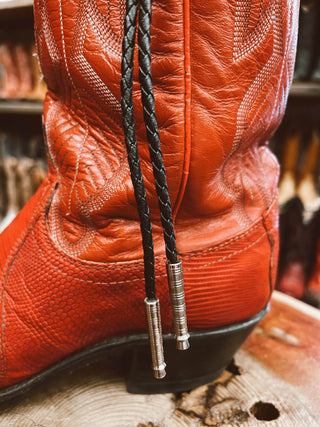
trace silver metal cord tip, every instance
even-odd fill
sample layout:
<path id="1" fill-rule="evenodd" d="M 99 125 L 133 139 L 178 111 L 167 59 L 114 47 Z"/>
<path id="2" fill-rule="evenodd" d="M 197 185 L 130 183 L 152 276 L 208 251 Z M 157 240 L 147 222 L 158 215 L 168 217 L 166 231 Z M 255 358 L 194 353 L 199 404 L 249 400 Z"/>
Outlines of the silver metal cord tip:
<path id="1" fill-rule="evenodd" d="M 168 261 L 166 266 L 171 300 L 175 333 L 176 343 L 176 348 L 179 350 L 186 350 L 190 347 L 189 340 L 190 335 L 189 335 L 188 331 L 185 300 L 184 285 L 182 266 L 182 264 L 179 260 L 179 262 L 171 265 Z"/>
<path id="2" fill-rule="evenodd" d="M 154 369 L 154 377 L 157 379 L 161 379 L 165 377 L 166 375 L 166 369 L 165 371 L 166 364 L 164 363 L 162 367 L 158 367 L 158 369 Z"/>
<path id="3" fill-rule="evenodd" d="M 166 365 L 164 359 L 163 345 L 161 324 L 160 311 L 160 306 L 158 298 L 152 299 L 145 298 L 144 300 L 146 313 L 148 329 L 150 345 L 152 360 L 152 365 L 154 373 L 154 378 L 159 379 L 163 378 L 167 375 L 165 369 Z"/>
<path id="4" fill-rule="evenodd" d="M 190 348 L 189 338 L 190 336 L 188 333 L 184 338 L 180 337 L 180 339 L 176 341 L 176 348 L 179 350 L 186 350 Z"/>

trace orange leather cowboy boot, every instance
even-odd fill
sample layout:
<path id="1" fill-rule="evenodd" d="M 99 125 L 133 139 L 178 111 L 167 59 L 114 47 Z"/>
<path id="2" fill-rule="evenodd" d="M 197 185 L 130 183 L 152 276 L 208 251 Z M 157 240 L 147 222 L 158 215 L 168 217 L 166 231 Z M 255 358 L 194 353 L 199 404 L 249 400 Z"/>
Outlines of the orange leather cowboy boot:
<path id="1" fill-rule="evenodd" d="M 283 115 L 292 75 L 295 51 L 298 2 L 290 0 L 155 0 L 152 5 L 151 50 L 155 107 L 172 209 L 178 258 L 183 263 L 185 295 L 191 348 L 186 351 L 175 351 L 173 342 L 171 306 L 166 275 L 166 261 L 162 227 L 146 133 L 147 118 L 143 114 L 138 73 L 137 43 L 142 51 L 143 41 L 136 41 L 133 62 L 126 42 L 134 40 L 137 1 L 109 0 L 35 0 L 35 31 L 40 62 L 48 87 L 44 108 L 44 120 L 50 172 L 36 194 L 1 236 L 1 399 L 17 395 L 53 373 L 106 355 L 112 347 L 136 352 L 131 361 L 128 390 L 136 392 L 155 392 L 185 390 L 208 381 L 223 370 L 240 344 L 267 309 L 276 273 L 278 246 L 277 182 L 278 166 L 266 143 L 277 127 Z M 135 120 L 125 136 L 137 134 L 141 165 L 153 229 L 157 294 L 160 301 L 168 376 L 160 380 L 152 379 L 152 371 L 142 357 L 148 338 L 143 302 L 145 297 L 144 266 L 139 217 L 127 158 L 122 109 L 130 97 L 121 96 L 120 81 L 124 80 L 126 59 L 130 70 L 134 62 L 132 82 L 129 75 L 126 89 L 132 90 Z"/>

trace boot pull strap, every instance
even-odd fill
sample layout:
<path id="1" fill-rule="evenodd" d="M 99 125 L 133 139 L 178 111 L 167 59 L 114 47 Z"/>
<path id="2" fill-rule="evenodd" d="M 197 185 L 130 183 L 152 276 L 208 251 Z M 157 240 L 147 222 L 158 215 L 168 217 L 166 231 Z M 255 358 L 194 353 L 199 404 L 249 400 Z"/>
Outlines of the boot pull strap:
<path id="1" fill-rule="evenodd" d="M 121 101 L 123 117 L 123 122 L 128 159 L 140 221 L 144 258 L 144 270 L 146 294 L 145 305 L 154 371 L 156 379 L 165 376 L 159 302 L 156 295 L 153 240 L 149 208 L 141 169 L 135 129 L 135 122 L 132 92 L 133 88 L 133 61 L 137 20 L 138 0 L 127 0 L 124 27 L 124 34 L 122 50 L 121 75 Z M 161 148 L 157 121 L 155 110 L 151 70 L 150 34 L 151 16 L 151 0 L 140 0 L 138 38 L 139 60 L 139 76 L 146 131 L 159 205 L 166 250 L 168 279 L 174 323 L 177 348 L 183 350 L 189 347 L 182 269 L 182 265 L 177 258 L 177 253 L 171 206 Z M 152 315 L 149 314 L 152 307 Z"/>

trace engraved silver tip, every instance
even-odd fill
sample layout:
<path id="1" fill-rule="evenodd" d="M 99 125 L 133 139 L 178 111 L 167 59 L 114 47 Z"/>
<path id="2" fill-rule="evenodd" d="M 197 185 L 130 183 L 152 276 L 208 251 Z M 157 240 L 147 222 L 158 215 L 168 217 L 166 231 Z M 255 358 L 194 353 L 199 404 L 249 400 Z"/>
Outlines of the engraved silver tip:
<path id="1" fill-rule="evenodd" d="M 176 348 L 179 350 L 186 350 L 190 348 L 190 345 L 189 340 L 190 336 L 189 333 L 188 333 L 183 336 L 176 337 Z"/>
<path id="2" fill-rule="evenodd" d="M 165 377 L 166 375 L 166 371 L 165 369 L 166 365 L 165 363 L 161 366 L 160 366 L 156 369 L 154 369 L 154 378 L 157 379 L 161 379 Z"/>
<path id="3" fill-rule="evenodd" d="M 161 326 L 160 309 L 160 304 L 158 298 L 150 299 L 146 298 L 144 299 L 147 318 L 148 331 L 149 337 L 152 360 L 152 365 L 154 373 L 154 378 L 159 379 L 163 378 L 167 375 L 165 369 L 166 365 L 164 359 L 163 347 Z"/>
<path id="4" fill-rule="evenodd" d="M 188 339 L 184 341 L 176 341 L 176 348 L 179 350 L 186 350 L 190 348 L 190 344 Z"/>
<path id="5" fill-rule="evenodd" d="M 185 300 L 184 285 L 182 264 L 179 260 L 176 264 L 171 264 L 167 261 L 167 271 L 170 294 L 172 311 L 173 313 L 173 320 L 175 332 L 176 344 L 176 348 L 179 350 L 187 350 L 190 346 L 188 339 L 189 339 L 186 310 Z"/>

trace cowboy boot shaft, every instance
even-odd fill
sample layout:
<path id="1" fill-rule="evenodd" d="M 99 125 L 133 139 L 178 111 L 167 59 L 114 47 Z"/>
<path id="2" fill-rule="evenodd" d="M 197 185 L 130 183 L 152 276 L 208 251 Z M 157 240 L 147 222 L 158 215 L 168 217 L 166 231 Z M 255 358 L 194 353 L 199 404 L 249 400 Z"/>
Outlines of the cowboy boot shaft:
<path id="1" fill-rule="evenodd" d="M 264 145 L 281 121 L 292 75 L 296 41 L 295 30 L 298 8 L 296 3 L 282 0 L 264 2 L 238 1 L 185 2 L 153 1 L 151 36 L 152 70 L 157 116 L 170 196 L 176 222 L 178 249 L 182 252 L 211 246 L 212 240 L 221 241 L 249 227 L 271 204 L 275 196 L 278 164 Z M 139 222 L 126 157 L 120 105 L 121 51 L 125 2 L 120 2 L 39 0 L 35 2 L 36 36 L 41 65 L 49 90 L 45 104 L 45 122 L 50 155 L 55 167 L 59 184 L 50 213 L 51 232 L 56 243 L 69 255 L 101 261 L 141 258 Z M 154 226 L 156 251 L 163 251 L 158 206 L 145 132 L 138 80 L 138 65 L 135 57 L 134 94 L 136 125 L 143 173 Z M 199 230 L 199 217 L 207 226 Z M 120 233 L 123 239 L 113 244 Z M 223 227 L 217 217 L 223 218 Z"/>
<path id="2" fill-rule="evenodd" d="M 52 160 L 58 173 L 59 187 L 52 208 L 51 227 L 54 238 L 70 255 L 80 255 L 85 259 L 97 260 L 97 253 L 102 246 L 104 251 L 98 255 L 102 261 L 110 259 L 136 259 L 141 257 L 140 227 L 125 149 L 120 101 L 121 49 L 125 2 L 106 3 L 93 1 L 69 2 L 38 2 L 35 7 L 37 44 L 42 67 L 49 89 L 45 107 L 45 117 L 47 137 Z M 183 30 L 182 22 L 178 23 L 178 41 L 172 42 L 177 36 L 177 21 L 183 10 L 182 5 L 177 6 L 172 2 L 162 10 L 156 5 L 153 20 L 159 27 L 153 26 L 153 34 L 158 43 L 159 53 L 154 60 L 156 67 L 153 74 L 157 103 L 157 113 L 163 142 L 171 199 L 174 206 L 183 173 L 184 151 L 184 107 Z M 158 220 L 157 202 L 145 133 L 138 83 L 138 67 L 134 73 L 137 133 L 141 147 L 141 161 L 150 206 Z M 123 243 L 111 244 L 120 234 Z M 87 229 L 83 232 L 83 223 Z"/>

